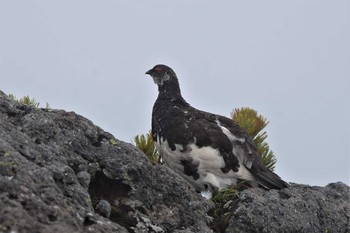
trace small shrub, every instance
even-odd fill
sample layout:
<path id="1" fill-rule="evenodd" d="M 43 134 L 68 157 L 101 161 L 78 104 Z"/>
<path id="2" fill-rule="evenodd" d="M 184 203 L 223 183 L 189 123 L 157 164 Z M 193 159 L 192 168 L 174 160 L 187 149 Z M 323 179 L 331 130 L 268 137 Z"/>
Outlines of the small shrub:
<path id="1" fill-rule="evenodd" d="M 156 149 L 153 139 L 151 131 L 148 134 L 144 135 L 138 135 L 134 137 L 134 142 L 137 147 L 145 153 L 148 159 L 154 163 L 160 163 L 160 159 L 158 151 Z"/>
<path id="2" fill-rule="evenodd" d="M 269 123 L 266 118 L 261 115 L 258 115 L 257 111 L 250 108 L 241 108 L 239 109 L 235 109 L 231 114 L 232 119 L 238 123 L 241 127 L 245 129 L 247 133 L 252 139 L 255 145 L 257 150 L 260 155 L 263 162 L 266 167 L 273 171 L 275 169 L 275 165 L 277 161 L 275 157 L 273 152 L 271 151 L 267 142 L 265 142 L 267 135 L 266 131 L 262 131 L 267 125 Z"/>

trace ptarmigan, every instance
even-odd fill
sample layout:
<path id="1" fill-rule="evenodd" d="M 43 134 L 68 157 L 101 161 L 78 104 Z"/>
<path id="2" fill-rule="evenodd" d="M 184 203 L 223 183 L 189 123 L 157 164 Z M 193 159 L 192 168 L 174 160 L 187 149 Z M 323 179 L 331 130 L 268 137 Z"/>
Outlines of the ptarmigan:
<path id="1" fill-rule="evenodd" d="M 177 76 L 171 68 L 165 65 L 157 65 L 145 73 L 151 76 L 158 87 L 159 94 L 153 107 L 152 118 L 152 134 L 156 147 L 165 163 L 204 196 L 210 198 L 211 194 L 236 183 L 237 179 L 250 181 L 254 186 L 259 185 L 266 189 L 281 189 L 289 185 L 279 177 L 279 176 L 264 166 L 256 149 L 251 140 L 246 133 L 237 123 L 230 119 L 219 115 L 201 111 L 189 105 L 182 97 Z"/>

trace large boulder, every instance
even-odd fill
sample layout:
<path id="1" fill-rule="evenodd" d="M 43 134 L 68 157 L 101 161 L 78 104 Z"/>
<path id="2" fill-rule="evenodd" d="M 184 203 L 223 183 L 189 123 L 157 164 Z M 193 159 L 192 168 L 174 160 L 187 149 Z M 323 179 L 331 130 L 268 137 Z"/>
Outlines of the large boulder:
<path id="1" fill-rule="evenodd" d="M 273 190 L 267 191 L 256 189 L 245 190 L 241 193 L 236 206 L 230 218 L 228 227 L 226 228 L 226 232 L 272 232 L 280 233 L 299 232 L 318 232 L 322 233 L 341 232 L 350 232 L 350 228 L 349 221 L 350 217 L 349 186 L 342 183 L 333 183 L 323 187 L 314 187 L 306 185 L 300 185 L 294 184 L 289 188 L 281 190 Z"/>
<path id="2" fill-rule="evenodd" d="M 208 218 L 206 214 L 212 204 L 201 197 L 177 175 L 166 167 L 150 163 L 144 154 L 136 149 L 133 145 L 120 141 L 98 127 L 87 119 L 72 112 L 35 108 L 21 104 L 8 98 L 4 93 L 0 92 L 0 232 L 54 232 L 58 233 L 81 232 L 212 232 L 207 223 Z"/>

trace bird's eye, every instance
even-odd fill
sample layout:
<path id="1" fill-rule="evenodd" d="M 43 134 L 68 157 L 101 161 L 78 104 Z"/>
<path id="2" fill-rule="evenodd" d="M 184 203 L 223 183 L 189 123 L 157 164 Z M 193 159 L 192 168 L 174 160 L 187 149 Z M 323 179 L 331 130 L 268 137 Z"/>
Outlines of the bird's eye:
<path id="1" fill-rule="evenodd" d="M 160 72 L 162 69 L 159 67 L 157 67 L 153 69 L 157 72 Z"/>

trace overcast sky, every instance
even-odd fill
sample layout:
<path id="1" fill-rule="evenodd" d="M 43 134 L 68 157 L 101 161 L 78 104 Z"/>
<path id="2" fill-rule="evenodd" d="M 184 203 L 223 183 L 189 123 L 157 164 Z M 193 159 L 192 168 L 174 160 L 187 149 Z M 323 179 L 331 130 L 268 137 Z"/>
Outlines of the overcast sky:
<path id="1" fill-rule="evenodd" d="M 38 100 L 43 107 L 47 101 L 52 108 L 73 111 L 90 119 L 96 124 L 120 139 L 129 142 L 135 135 L 149 132 L 152 107 L 157 95 L 157 88 L 144 72 L 159 63 L 170 65 L 178 75 L 184 98 L 193 106 L 202 110 L 228 116 L 234 108 L 246 106 L 255 109 L 270 121 L 267 131 L 268 141 L 278 160 L 276 171 L 285 181 L 315 185 L 324 185 L 330 182 L 342 181 L 349 184 L 350 108 L 350 1 L 293 0 L 257 1 L 215 1 L 195 0 L 160 1 L 74 0 L 0 0 L 0 89 L 17 97 L 28 95 Z"/>

